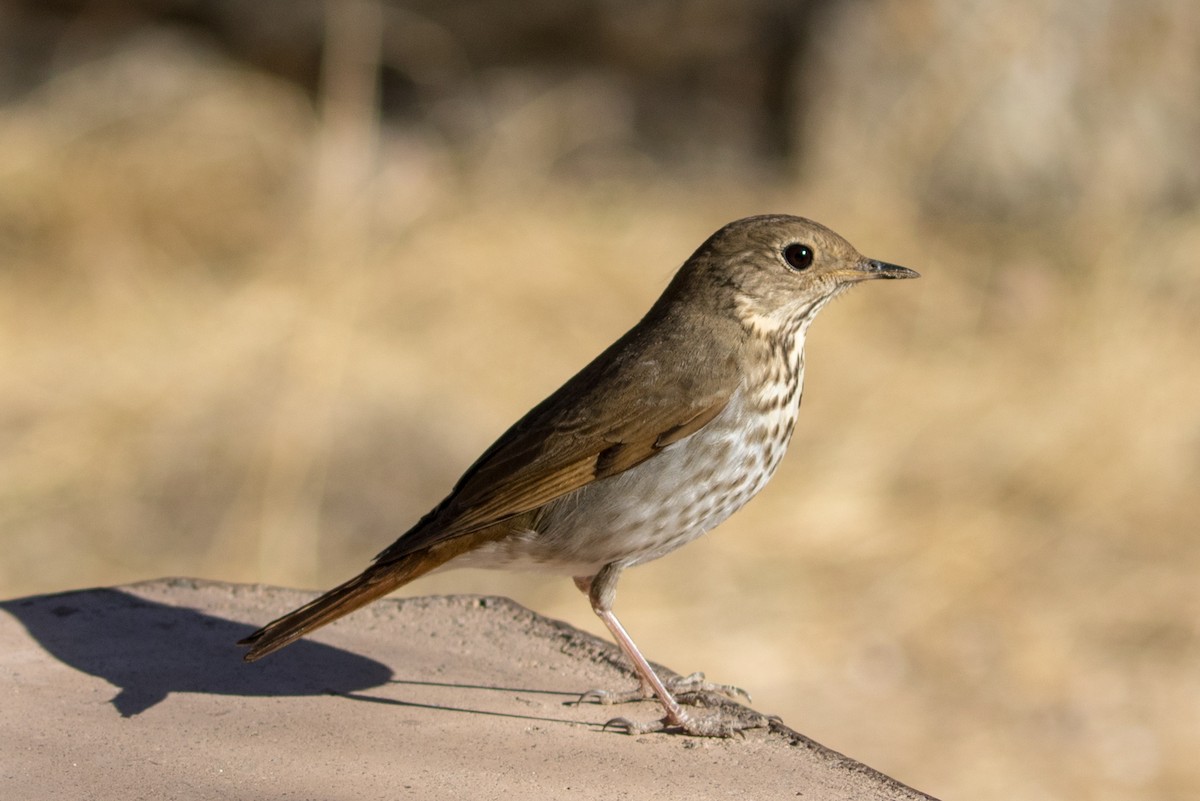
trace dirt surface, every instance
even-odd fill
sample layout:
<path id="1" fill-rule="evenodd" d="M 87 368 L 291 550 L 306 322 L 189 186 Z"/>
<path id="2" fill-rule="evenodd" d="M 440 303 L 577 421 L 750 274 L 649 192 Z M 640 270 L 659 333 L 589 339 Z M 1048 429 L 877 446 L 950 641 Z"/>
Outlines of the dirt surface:
<path id="1" fill-rule="evenodd" d="M 135 585 L 5 600 L 0 617 L 0 797 L 33 801 L 70 798 L 237 799 L 531 798 L 618 799 L 690 798 L 922 799 L 927 797 L 779 725 L 723 741 L 657 734 L 632 737 L 603 727 L 616 714 L 649 721 L 660 713 L 650 701 L 618 708 L 572 703 L 585 689 L 633 687 L 635 681 L 614 646 L 498 597 L 444 596 L 381 601 L 260 662 L 244 664 L 234 643 L 258 625 L 312 597 L 309 592 L 168 578 Z"/>

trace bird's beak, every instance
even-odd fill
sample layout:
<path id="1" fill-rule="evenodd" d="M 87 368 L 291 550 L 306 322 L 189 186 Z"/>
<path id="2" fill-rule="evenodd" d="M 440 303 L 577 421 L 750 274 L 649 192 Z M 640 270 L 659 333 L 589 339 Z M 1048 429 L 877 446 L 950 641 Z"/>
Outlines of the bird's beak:
<path id="1" fill-rule="evenodd" d="M 858 280 L 875 279 L 903 279 L 920 277 L 918 272 L 901 266 L 872 259 L 863 259 L 857 266 L 855 273 Z"/>

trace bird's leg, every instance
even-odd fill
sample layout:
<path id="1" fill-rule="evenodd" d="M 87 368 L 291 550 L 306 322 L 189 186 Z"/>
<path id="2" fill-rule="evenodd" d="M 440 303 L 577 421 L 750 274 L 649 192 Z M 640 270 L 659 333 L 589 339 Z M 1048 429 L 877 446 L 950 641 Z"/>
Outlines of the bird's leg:
<path id="1" fill-rule="evenodd" d="M 642 682 L 642 693 L 629 697 L 621 697 L 621 701 L 656 696 L 667 713 L 662 720 L 652 724 L 638 724 L 623 718 L 614 719 L 608 724 L 619 726 L 634 734 L 671 729 L 680 729 L 687 733 L 702 736 L 728 736 L 741 730 L 768 724 L 766 718 L 755 715 L 750 722 L 725 720 L 718 715 L 698 719 L 688 715 L 639 650 L 612 610 L 615 599 L 616 584 L 622 569 L 618 563 L 609 563 L 593 577 L 576 577 L 574 581 L 577 587 L 588 595 L 593 610 L 609 629 L 618 645 L 632 663 Z M 693 692 L 709 689 L 701 673 L 681 678 L 682 691 Z M 594 691 L 587 694 L 612 702 L 604 693 Z M 718 686 L 720 691 L 733 690 L 744 695 L 744 691 Z"/>
<path id="2" fill-rule="evenodd" d="M 609 563 L 591 578 L 575 578 L 576 587 L 587 593 L 594 612 L 609 629 L 618 645 L 630 661 L 641 680 L 644 689 L 652 691 L 658 698 L 666 713 L 666 724 L 676 726 L 684 726 L 688 716 L 669 691 L 641 653 L 612 610 L 617 583 L 622 567 L 617 563 Z"/>
<path id="3" fill-rule="evenodd" d="M 619 568 L 612 571 L 607 601 L 608 612 L 601 611 L 593 600 L 593 609 L 605 623 L 624 652 L 636 667 L 640 661 L 678 703 L 680 694 L 694 694 L 706 692 L 718 693 L 734 700 L 740 699 L 750 702 L 752 697 L 746 690 L 732 685 L 708 682 L 703 672 L 695 672 L 685 676 L 674 676 L 663 680 L 651 669 L 611 609 L 615 596 L 616 579 L 620 572 Z M 633 702 L 660 697 L 654 683 L 639 669 L 640 689 L 626 691 L 590 690 L 582 696 L 580 700 L 593 700 L 606 705 Z M 573 580 L 579 590 L 592 598 L 592 588 L 600 573 L 595 577 L 577 577 Z"/>

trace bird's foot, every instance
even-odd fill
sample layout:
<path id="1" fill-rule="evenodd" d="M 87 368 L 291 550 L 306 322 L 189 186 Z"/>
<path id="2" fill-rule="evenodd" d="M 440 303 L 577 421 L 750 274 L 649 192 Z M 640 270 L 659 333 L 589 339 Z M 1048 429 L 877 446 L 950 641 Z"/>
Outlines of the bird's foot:
<path id="1" fill-rule="evenodd" d="M 604 729 L 615 728 L 631 735 L 639 735 L 651 733 L 685 734 L 690 736 L 726 738 L 743 734 L 748 730 L 758 728 L 768 728 L 776 718 L 764 715 L 745 708 L 733 708 L 722 706 L 702 715 L 683 713 L 677 721 L 670 716 L 655 721 L 637 722 L 624 717 L 612 719 L 605 724 Z"/>
<path id="2" fill-rule="evenodd" d="M 732 685 L 708 682 L 703 672 L 696 672 L 686 676 L 677 676 L 664 680 L 664 684 L 668 690 L 679 702 L 694 705 L 702 702 L 697 700 L 705 693 L 714 693 L 736 700 L 752 701 L 748 691 Z M 651 687 L 644 682 L 640 688 L 626 691 L 613 691 L 597 689 L 589 690 L 580 696 L 577 703 L 592 702 L 607 705 L 635 702 L 655 698 L 655 693 Z"/>

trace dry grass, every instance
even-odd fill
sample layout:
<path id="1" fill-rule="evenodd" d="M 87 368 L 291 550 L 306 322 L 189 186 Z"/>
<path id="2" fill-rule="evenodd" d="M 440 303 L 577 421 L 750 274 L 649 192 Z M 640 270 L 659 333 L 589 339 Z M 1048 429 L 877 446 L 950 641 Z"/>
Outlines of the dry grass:
<path id="1" fill-rule="evenodd" d="M 808 214 L 838 229 L 868 253 L 922 270 L 921 282 L 867 286 L 825 312 L 810 336 L 808 390 L 792 453 L 767 493 L 713 536 L 626 577 L 618 605 L 629 627 L 657 661 L 751 687 L 760 706 L 814 737 L 939 796 L 971 798 L 1192 798 L 1200 789 L 1200 651 L 1196 485 L 1200 476 L 1198 220 L 1090 206 L 1048 234 L 929 222 L 896 184 L 766 182 L 669 178 L 585 189 L 532 164 L 463 176 L 433 141 L 399 133 L 371 147 L 362 130 L 334 131 L 287 88 L 177 46 L 153 42 L 62 77 L 0 115 L 0 539 L 0 597 L 177 574 L 319 587 L 345 577 L 441 497 L 464 466 L 505 426 L 635 321 L 688 252 L 719 224 L 743 214 L 779 210 Z M 453 573 L 420 582 L 411 592 L 497 591 L 594 630 L 586 605 L 564 579 Z"/>

